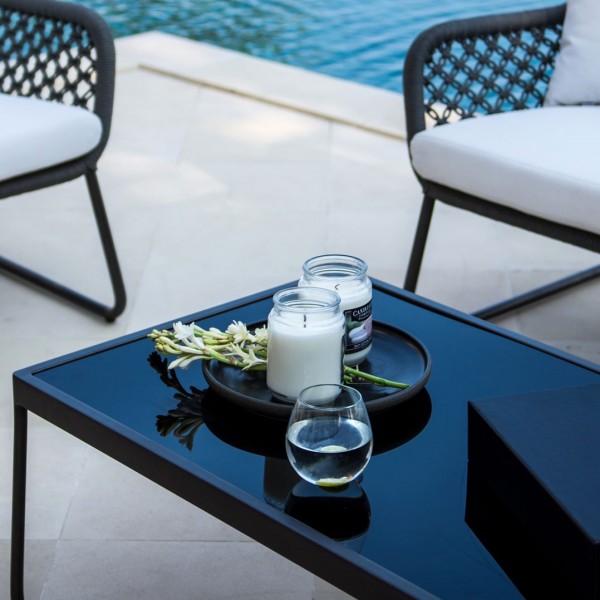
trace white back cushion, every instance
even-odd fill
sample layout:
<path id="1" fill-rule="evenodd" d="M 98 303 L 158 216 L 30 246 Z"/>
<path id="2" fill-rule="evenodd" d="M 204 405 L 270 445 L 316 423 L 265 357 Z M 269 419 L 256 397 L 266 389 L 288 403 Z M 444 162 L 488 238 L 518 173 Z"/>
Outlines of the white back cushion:
<path id="1" fill-rule="evenodd" d="M 600 234 L 600 115 L 600 106 L 570 106 L 532 109 L 478 117 L 440 126 L 420 132 L 412 139 L 411 148 L 414 169 L 424 178 L 461 191 L 540 217 Z"/>
<path id="2" fill-rule="evenodd" d="M 34 98 L 14 96 L 0 93 L 0 182 L 20 175 L 39 170 L 77 158 L 93 150 L 100 140 L 102 132 L 102 125 L 98 116 L 86 109 L 64 105 L 58 102 L 45 101 Z"/>
<path id="3" fill-rule="evenodd" d="M 556 66 L 551 78 L 545 102 L 546 106 L 588 103 L 600 104 L 600 0 L 568 0 L 566 14 L 561 41 L 560 51 L 557 57 Z"/>

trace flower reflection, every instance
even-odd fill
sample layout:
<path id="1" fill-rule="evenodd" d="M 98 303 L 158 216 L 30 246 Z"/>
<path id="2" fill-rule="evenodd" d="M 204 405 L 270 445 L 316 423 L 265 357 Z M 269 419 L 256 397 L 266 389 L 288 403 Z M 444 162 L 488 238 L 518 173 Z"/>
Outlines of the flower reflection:
<path id="1" fill-rule="evenodd" d="M 169 387 L 175 389 L 174 399 L 178 401 L 176 408 L 170 409 L 166 415 L 157 415 L 156 420 L 156 427 L 161 436 L 166 437 L 173 434 L 181 444 L 191 451 L 193 448 L 194 438 L 197 432 L 204 422 L 202 402 L 206 392 L 192 386 L 188 390 L 181 384 L 175 371 L 168 369 L 168 359 L 163 359 L 154 351 L 148 358 L 149 364 L 159 375 L 162 382 Z"/>

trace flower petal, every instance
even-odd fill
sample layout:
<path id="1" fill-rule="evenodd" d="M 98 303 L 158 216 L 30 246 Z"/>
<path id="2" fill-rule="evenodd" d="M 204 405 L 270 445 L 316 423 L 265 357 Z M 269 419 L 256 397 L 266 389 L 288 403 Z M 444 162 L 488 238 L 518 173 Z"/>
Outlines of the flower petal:
<path id="1" fill-rule="evenodd" d="M 173 328 L 174 334 L 176 339 L 182 340 L 188 338 L 194 334 L 194 324 L 186 325 L 179 321 L 180 322 L 173 323 Z"/>

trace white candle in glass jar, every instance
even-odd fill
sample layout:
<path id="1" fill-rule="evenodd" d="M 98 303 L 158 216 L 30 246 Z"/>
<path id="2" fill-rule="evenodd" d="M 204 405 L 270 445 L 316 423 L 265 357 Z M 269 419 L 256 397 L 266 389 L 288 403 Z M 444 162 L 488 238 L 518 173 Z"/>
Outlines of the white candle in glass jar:
<path id="1" fill-rule="evenodd" d="M 336 291 L 340 297 L 340 307 L 346 323 L 344 361 L 346 365 L 354 366 L 365 360 L 372 347 L 372 285 L 367 273 L 367 264 L 362 260 L 353 256 L 332 254 L 313 257 L 305 262 L 303 266 L 303 274 L 298 283 L 298 287 L 310 287 L 314 286 Z"/>
<path id="2" fill-rule="evenodd" d="M 344 319 L 339 307 L 340 300 L 336 293 L 326 289 L 314 288 L 308 289 L 290 288 L 279 292 L 274 296 L 274 307 L 269 315 L 268 324 L 269 337 L 268 344 L 267 385 L 273 395 L 284 401 L 295 402 L 300 391 L 309 386 L 321 383 L 340 383 L 342 378 Z"/>

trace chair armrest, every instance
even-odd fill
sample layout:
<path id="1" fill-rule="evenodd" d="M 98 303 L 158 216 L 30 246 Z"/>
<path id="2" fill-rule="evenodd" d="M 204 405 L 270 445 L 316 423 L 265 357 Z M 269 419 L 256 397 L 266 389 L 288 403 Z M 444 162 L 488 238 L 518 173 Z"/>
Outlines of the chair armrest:
<path id="1" fill-rule="evenodd" d="M 565 4 L 548 8 L 450 21 L 432 27 L 420 34 L 410 47 L 405 60 L 403 82 L 408 141 L 431 122 L 435 126 L 480 114 L 488 114 L 542 106 L 559 47 L 565 11 Z"/>
<path id="2" fill-rule="evenodd" d="M 102 17 L 90 9 L 74 3 L 51 0 L 0 0 L 0 92 L 13 95 L 30 96 L 86 108 L 95 112 L 103 123 L 103 136 L 97 150 L 98 156 L 104 147 L 109 135 L 113 108 L 115 69 L 115 51 L 113 38 L 108 26 Z"/>

